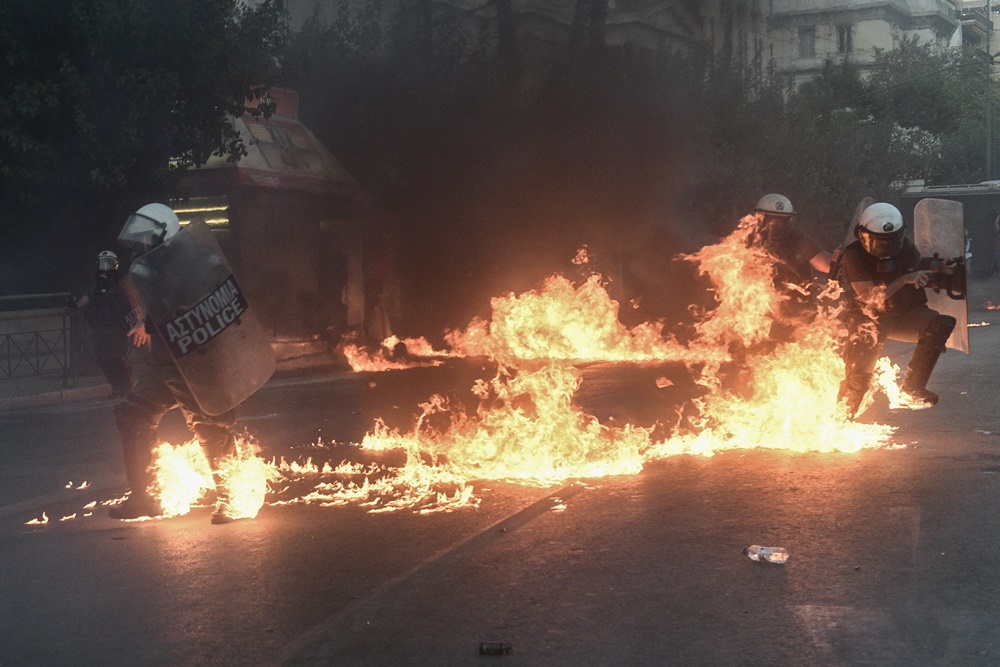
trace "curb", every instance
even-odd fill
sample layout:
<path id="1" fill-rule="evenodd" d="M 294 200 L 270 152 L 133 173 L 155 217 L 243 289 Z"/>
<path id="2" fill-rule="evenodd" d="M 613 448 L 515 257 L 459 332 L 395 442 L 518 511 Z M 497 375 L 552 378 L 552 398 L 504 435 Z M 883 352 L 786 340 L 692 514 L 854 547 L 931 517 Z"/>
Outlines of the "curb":
<path id="1" fill-rule="evenodd" d="M 111 389 L 109 383 L 101 381 L 95 384 L 47 391 L 19 396 L 0 397 L 0 414 L 13 411 L 87 400 L 110 399 Z M 350 368 L 328 355 L 307 355 L 279 360 L 275 373 L 261 389 L 271 386 L 281 386 L 315 378 L 319 376 L 328 377 L 351 373 Z"/>
<path id="2" fill-rule="evenodd" d="M 0 398 L 0 413 L 28 408 L 48 406 L 50 405 L 92 399 L 109 398 L 111 390 L 110 385 L 105 383 L 81 387 L 70 388 L 24 396 Z"/>

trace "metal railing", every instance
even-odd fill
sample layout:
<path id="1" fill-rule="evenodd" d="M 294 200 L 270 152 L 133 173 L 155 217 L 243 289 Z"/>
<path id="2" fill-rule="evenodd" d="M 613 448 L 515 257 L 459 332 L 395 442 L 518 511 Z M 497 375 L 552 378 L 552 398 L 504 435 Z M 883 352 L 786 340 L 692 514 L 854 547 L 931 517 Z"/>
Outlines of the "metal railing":
<path id="1" fill-rule="evenodd" d="M 79 376 L 96 372 L 96 366 L 79 313 L 69 305 L 71 296 L 68 292 L 51 294 L 0 296 L 0 380 L 25 377 L 59 374 L 63 388 L 72 386 Z"/>

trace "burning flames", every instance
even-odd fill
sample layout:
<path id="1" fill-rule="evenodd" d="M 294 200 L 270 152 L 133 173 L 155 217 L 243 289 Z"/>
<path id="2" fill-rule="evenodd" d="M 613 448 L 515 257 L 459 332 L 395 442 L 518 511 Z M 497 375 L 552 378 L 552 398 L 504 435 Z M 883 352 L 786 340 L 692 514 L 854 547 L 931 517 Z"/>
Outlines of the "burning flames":
<path id="1" fill-rule="evenodd" d="M 381 345 L 374 353 L 370 353 L 351 339 L 344 342 L 342 350 L 351 368 L 356 372 L 378 372 L 416 367 L 438 365 L 442 363 L 441 358 L 455 355 L 448 352 L 434 350 L 433 346 L 424 338 L 416 338 L 400 339 L 395 336 L 390 336 L 383 341 Z"/>
<path id="2" fill-rule="evenodd" d="M 199 443 L 194 439 L 180 445 L 161 443 L 154 453 L 152 495 L 159 500 L 165 517 L 184 515 L 199 504 L 208 492 L 217 489 L 216 479 L 228 494 L 228 500 L 233 518 L 255 518 L 264 503 L 269 482 L 276 480 L 276 471 L 258 456 L 260 447 L 248 437 L 237 438 L 236 452 L 220 461 L 215 476 Z"/>
<path id="3" fill-rule="evenodd" d="M 465 331 L 449 334 L 448 343 L 461 354 L 491 356 L 498 364 L 498 373 L 490 382 L 479 381 L 472 391 L 481 403 L 474 418 L 438 395 L 422 405 L 423 413 L 412 432 L 399 433 L 378 422 L 361 444 L 371 450 L 402 449 L 410 462 L 430 460 L 435 468 L 464 479 L 509 479 L 547 483 L 573 478 L 636 473 L 646 461 L 677 454 L 707 455 L 734 448 L 765 448 L 798 451 L 854 451 L 887 443 L 890 427 L 849 421 L 836 396 L 845 371 L 833 333 L 840 331 L 835 286 L 823 293 L 815 318 L 796 323 L 792 340 L 768 346 L 770 331 L 779 315 L 782 298 L 772 287 L 772 259 L 749 242 L 756 219 L 749 216 L 730 237 L 689 257 L 714 284 L 716 307 L 699 313 L 698 337 L 686 346 L 663 334 L 660 324 L 645 324 L 629 330 L 617 321 L 617 304 L 609 298 L 598 275 L 576 288 L 560 275 L 547 279 L 540 291 L 493 300 L 492 321 L 475 320 Z M 683 363 L 707 393 L 693 400 L 695 416 L 677 416 L 666 439 L 653 441 L 654 427 L 602 425 L 573 402 L 581 377 L 573 360 L 656 361 Z"/>
<path id="4" fill-rule="evenodd" d="M 577 285 L 561 275 L 549 276 L 539 290 L 493 298 L 491 320 L 475 319 L 463 330 L 446 332 L 449 351 L 437 351 L 424 339 L 387 339 L 373 355 L 350 343 L 343 348 L 355 371 L 379 371 L 438 363 L 447 356 L 485 356 L 496 362 L 496 375 L 476 381 L 469 394 L 474 410 L 439 394 L 420 405 L 422 413 L 411 430 L 402 433 L 378 419 L 359 446 L 367 452 L 401 451 L 406 461 L 398 467 L 377 464 L 262 461 L 257 445 L 242 438 L 238 455 L 220 465 L 219 477 L 229 488 L 241 516 L 254 517 L 263 504 L 316 503 L 324 507 L 354 502 L 373 511 L 437 512 L 478 505 L 471 482 L 498 479 L 545 486 L 569 479 L 634 474 L 650 461 L 680 454 L 709 456 L 725 450 L 759 448 L 797 452 L 851 452 L 887 445 L 894 430 L 888 426 L 849 420 L 836 395 L 845 371 L 837 344 L 843 333 L 835 283 L 822 290 L 808 316 L 789 322 L 781 307 L 787 297 L 773 288 L 773 259 L 753 242 L 757 219 L 750 215 L 726 238 L 682 259 L 692 263 L 711 284 L 714 306 L 693 310 L 695 335 L 683 344 L 659 322 L 628 328 L 618 320 L 618 307 L 596 273 Z M 686 405 L 664 413 L 658 424 L 605 425 L 574 402 L 585 374 L 573 364 L 585 361 L 674 365 L 685 368 L 701 391 Z M 169 515 L 185 514 L 216 486 L 202 451 L 194 441 L 179 446 L 163 445 L 157 450 L 155 491 Z M 894 369 L 883 359 L 878 384 L 894 407 L 902 407 Z M 789 334 L 776 340 L 771 333 L 780 324 Z M 572 261 L 579 266 L 588 262 L 585 250 Z M 673 385 L 662 375 L 654 381 L 659 388 Z"/>

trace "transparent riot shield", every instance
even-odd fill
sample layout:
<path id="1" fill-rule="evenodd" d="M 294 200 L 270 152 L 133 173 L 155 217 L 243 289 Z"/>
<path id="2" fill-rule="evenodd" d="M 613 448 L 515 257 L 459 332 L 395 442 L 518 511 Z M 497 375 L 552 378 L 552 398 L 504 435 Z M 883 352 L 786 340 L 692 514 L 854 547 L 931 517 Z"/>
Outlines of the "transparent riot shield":
<path id="1" fill-rule="evenodd" d="M 194 221 L 164 243 L 141 256 L 132 264 L 129 274 L 147 316 L 169 349 L 172 358 L 202 410 L 209 415 L 220 414 L 236 406 L 262 386 L 273 374 L 276 364 L 269 337 L 263 330 L 215 239 L 202 221 Z"/>
<path id="2" fill-rule="evenodd" d="M 965 231 L 963 205 L 956 201 L 927 198 L 919 201 L 914 208 L 914 242 L 921 256 L 927 258 L 936 256 L 946 260 L 961 258 L 961 262 L 954 267 L 958 284 L 966 285 L 964 260 L 965 254 Z M 942 314 L 954 317 L 958 323 L 947 342 L 948 347 L 969 353 L 967 297 L 963 289 L 958 292 L 948 289 L 927 287 L 928 306 Z"/>

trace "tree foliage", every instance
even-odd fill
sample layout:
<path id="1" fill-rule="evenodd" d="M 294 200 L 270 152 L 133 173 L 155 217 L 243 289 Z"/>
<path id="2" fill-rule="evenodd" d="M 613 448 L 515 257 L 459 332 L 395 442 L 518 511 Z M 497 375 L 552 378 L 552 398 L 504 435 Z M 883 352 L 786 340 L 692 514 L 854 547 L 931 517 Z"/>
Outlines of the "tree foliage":
<path id="1" fill-rule="evenodd" d="M 328 25 L 315 20 L 294 37 L 284 73 L 289 86 L 302 91 L 304 119 L 390 211 L 401 217 L 409 271 L 404 282 L 425 317 L 431 307 L 449 311 L 454 326 L 470 314 L 453 305 L 474 300 L 482 303 L 503 290 L 529 288 L 540 275 L 564 267 L 576 247 L 586 243 L 620 297 L 659 302 L 658 315 L 670 311 L 670 257 L 728 232 L 765 192 L 778 191 L 791 197 L 808 229 L 829 248 L 838 243 L 858 201 L 867 196 L 893 201 L 906 181 L 968 182 L 982 179 L 985 68 L 975 64 L 982 54 L 935 50 L 914 40 L 903 40 L 898 49 L 878 54 L 867 76 L 853 62 L 827 63 L 817 79 L 794 90 L 762 61 L 744 62 L 727 53 L 649 51 L 604 43 L 602 0 L 577 0 L 572 27 L 562 52 L 552 46 L 542 55 L 521 38 L 504 1 L 464 12 L 418 1 L 396 18 L 379 11 L 379 3 L 355 3 Z"/>
<path id="2" fill-rule="evenodd" d="M 265 2 L 252 9 L 233 0 L 73 0 L 67 3 L 41 3 L 28 0 L 11 0 L 0 6 L 0 39 L 6 74 L 0 81 L 0 122 L 3 128 L 4 161 L 0 173 L 5 189 L 14 188 L 26 199 L 48 196 L 54 186 L 80 192 L 128 188 L 141 191 L 160 186 L 172 158 L 181 167 L 204 163 L 211 154 L 239 155 L 243 148 L 225 114 L 241 115 L 249 105 L 259 111 L 258 103 L 277 73 L 277 60 L 286 33 L 275 3 Z"/>
<path id="3" fill-rule="evenodd" d="M 247 108 L 259 113 L 267 112 L 266 91 L 275 78 L 288 31 L 276 0 L 266 0 L 251 7 L 237 0 L 69 0 L 65 2 L 6 0 L 0 4 L 0 54 L 5 72 L 0 79 L 0 198 L 9 217 L 30 217 L 36 230 L 40 221 L 50 221 L 61 235 L 99 237 L 103 231 L 100 220 L 119 208 L 162 193 L 176 169 L 204 163 L 211 154 L 238 156 L 244 149 L 226 114 L 241 115 Z M 14 260 L 9 245 L 2 266 L 6 272 Z M 24 242 L 36 240 L 29 229 Z"/>

